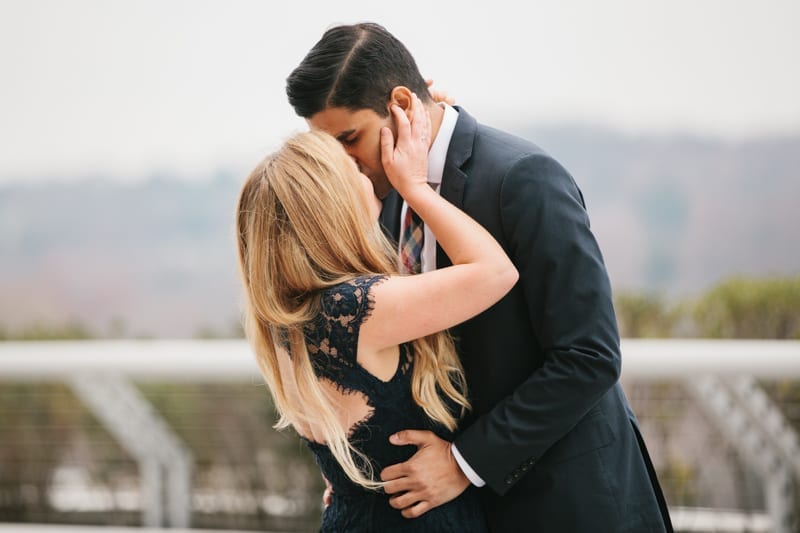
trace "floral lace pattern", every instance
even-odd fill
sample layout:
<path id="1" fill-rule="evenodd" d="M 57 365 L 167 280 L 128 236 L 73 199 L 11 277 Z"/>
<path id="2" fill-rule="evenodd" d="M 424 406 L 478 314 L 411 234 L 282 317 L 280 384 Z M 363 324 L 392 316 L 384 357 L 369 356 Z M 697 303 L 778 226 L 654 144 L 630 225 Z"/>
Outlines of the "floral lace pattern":
<path id="1" fill-rule="evenodd" d="M 306 346 L 316 375 L 332 382 L 344 390 L 357 390 L 370 396 L 369 384 L 358 371 L 357 352 L 358 337 L 361 325 L 370 315 L 375 303 L 369 293 L 372 286 L 386 279 L 386 276 L 363 276 L 324 290 L 320 299 L 320 313 L 315 321 L 305 327 Z"/>
<path id="2" fill-rule="evenodd" d="M 307 350 L 317 377 L 331 382 L 342 395 L 360 393 L 370 410 L 368 415 L 350 428 L 349 440 L 370 459 L 373 472 L 378 475 L 383 468 L 409 459 L 416 450 L 413 446 L 395 446 L 389 443 L 389 435 L 404 429 L 428 429 L 447 440 L 452 440 L 452 433 L 429 419 L 413 399 L 411 392 L 411 379 L 413 368 L 412 351 L 408 345 L 401 345 L 397 371 L 389 381 L 385 382 L 371 374 L 357 362 L 358 337 L 361 325 L 369 318 L 374 306 L 370 291 L 373 286 L 385 280 L 386 276 L 377 275 L 359 277 L 324 290 L 320 297 L 320 313 L 304 330 Z M 334 488 L 333 502 L 323 513 L 322 532 L 428 532 L 487 532 L 475 489 L 469 489 L 459 497 L 413 520 L 403 518 L 400 512 L 390 506 L 386 493 L 367 490 L 349 480 L 328 448 L 323 444 L 304 439 L 325 476 Z"/>

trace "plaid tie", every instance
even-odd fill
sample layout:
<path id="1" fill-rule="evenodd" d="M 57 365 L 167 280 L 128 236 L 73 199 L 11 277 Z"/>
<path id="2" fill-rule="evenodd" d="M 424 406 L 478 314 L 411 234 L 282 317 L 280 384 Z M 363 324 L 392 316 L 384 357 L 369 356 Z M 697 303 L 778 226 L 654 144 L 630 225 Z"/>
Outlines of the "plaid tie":
<path id="1" fill-rule="evenodd" d="M 406 273 L 413 274 L 417 274 L 421 272 L 421 254 L 423 246 L 424 236 L 424 230 L 423 223 L 420 217 L 408 206 L 406 212 L 404 222 L 404 228 L 400 240 L 400 256 L 401 270 Z"/>

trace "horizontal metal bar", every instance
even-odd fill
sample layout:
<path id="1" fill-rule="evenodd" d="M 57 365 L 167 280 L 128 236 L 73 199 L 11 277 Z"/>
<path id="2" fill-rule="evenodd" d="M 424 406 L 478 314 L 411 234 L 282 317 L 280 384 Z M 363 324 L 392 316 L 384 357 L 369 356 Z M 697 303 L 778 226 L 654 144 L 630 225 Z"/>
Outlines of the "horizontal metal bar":
<path id="1" fill-rule="evenodd" d="M 97 340 L 85 341 L 0 342 L 0 380 L 53 380 L 60 381 L 69 376 L 108 373 L 119 374 L 136 381 L 193 382 L 237 382 L 246 381 L 261 382 L 254 356 L 247 342 L 243 340 Z"/>
<path id="2" fill-rule="evenodd" d="M 113 373 L 138 381 L 185 382 L 261 382 L 254 355 L 245 340 L 96 340 L 92 341 L 58 341 L 0 342 L 0 380 L 15 381 L 61 381 L 74 375 Z M 707 374 L 722 376 L 747 375 L 764 379 L 800 378 L 800 341 L 764 340 L 645 339 L 625 339 L 622 343 L 624 378 L 660 379 L 683 378 Z"/>
<path id="3" fill-rule="evenodd" d="M 622 372 L 624 377 L 639 378 L 679 378 L 715 375 L 720 377 L 746 375 L 763 379 L 777 379 L 800 378 L 800 341 L 788 340 L 722 340 L 700 339 L 627 339 L 622 341 Z"/>

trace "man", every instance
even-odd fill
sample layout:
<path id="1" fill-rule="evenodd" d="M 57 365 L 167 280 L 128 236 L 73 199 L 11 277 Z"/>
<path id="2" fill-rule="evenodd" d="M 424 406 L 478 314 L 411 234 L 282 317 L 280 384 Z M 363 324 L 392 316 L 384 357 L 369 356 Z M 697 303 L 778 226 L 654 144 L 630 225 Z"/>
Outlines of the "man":
<path id="1" fill-rule="evenodd" d="M 381 474 L 394 506 L 410 519 L 456 496 L 472 483 L 483 487 L 482 499 L 492 531 L 581 532 L 615 532 L 672 531 L 667 508 L 634 415 L 618 382 L 621 367 L 619 341 L 608 278 L 597 243 L 590 230 L 582 195 L 570 175 L 554 160 L 529 142 L 479 124 L 463 109 L 434 103 L 411 55 L 399 41 L 377 24 L 331 27 L 287 79 L 287 95 L 296 112 L 314 128 L 325 130 L 337 138 L 374 184 L 375 193 L 383 200 L 382 224 L 397 240 L 414 222 L 401 198 L 392 190 L 380 162 L 380 127 L 393 126 L 389 111 L 391 104 L 409 110 L 413 92 L 420 96 L 430 113 L 433 127 L 429 160 L 429 181 L 445 197 L 486 227 L 507 251 L 520 273 L 520 283 L 495 306 L 459 327 L 456 332 L 474 411 L 451 446 L 431 433 L 409 429 L 391 437 L 395 445 L 418 445 L 418 451 L 408 462 L 386 468 Z M 421 268 L 427 270 L 450 264 L 430 233 L 426 231 L 421 254 Z"/>

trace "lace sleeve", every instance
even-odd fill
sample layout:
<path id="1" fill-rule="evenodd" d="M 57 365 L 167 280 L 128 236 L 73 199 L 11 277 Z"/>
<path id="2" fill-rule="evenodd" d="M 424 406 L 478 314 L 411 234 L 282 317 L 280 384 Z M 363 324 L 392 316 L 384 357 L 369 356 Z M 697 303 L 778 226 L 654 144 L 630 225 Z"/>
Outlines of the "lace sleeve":
<path id="1" fill-rule="evenodd" d="M 370 294 L 371 287 L 377 283 L 386 279 L 385 275 L 362 276 L 327 289 L 321 294 L 320 305 L 320 314 L 314 322 L 306 331 L 308 352 L 311 356 L 317 374 L 338 381 L 338 372 L 333 369 L 340 365 L 351 367 L 356 365 L 356 355 L 360 326 L 370 314 L 374 304 Z M 329 357 L 317 357 L 324 354 Z"/>

